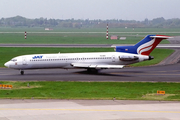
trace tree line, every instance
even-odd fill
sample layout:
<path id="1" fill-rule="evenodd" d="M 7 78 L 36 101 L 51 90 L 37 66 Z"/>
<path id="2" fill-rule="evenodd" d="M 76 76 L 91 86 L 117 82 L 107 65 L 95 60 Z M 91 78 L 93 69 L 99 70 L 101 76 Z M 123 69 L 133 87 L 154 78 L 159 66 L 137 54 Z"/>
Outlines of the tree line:
<path id="1" fill-rule="evenodd" d="M 60 19 L 52 19 L 42 18 L 44 17 L 34 19 L 30 19 L 20 16 L 14 16 L 16 17 L 5 18 L 1 18 L 0 21 L 0 27 L 54 27 L 73 28 L 82 28 L 89 27 L 100 28 L 104 28 L 108 22 L 110 24 L 112 28 L 120 28 L 124 27 L 139 28 L 147 27 L 154 28 L 179 28 L 180 26 L 180 20 L 179 18 L 169 19 L 165 19 L 162 17 L 157 18 L 150 20 L 146 19 L 142 21 L 130 20 L 113 19 L 107 20 L 102 20 L 98 19 L 94 20 L 84 19 L 86 20 L 80 19 L 68 19 L 64 20 Z"/>

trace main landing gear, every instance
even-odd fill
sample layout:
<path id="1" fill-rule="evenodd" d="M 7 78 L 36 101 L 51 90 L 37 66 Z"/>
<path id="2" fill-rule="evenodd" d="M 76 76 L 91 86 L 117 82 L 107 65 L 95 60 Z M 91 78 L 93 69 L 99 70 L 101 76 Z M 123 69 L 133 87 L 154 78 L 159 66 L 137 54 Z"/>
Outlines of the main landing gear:
<path id="1" fill-rule="evenodd" d="M 24 71 L 22 70 L 20 70 L 20 74 L 23 75 L 24 75 Z"/>

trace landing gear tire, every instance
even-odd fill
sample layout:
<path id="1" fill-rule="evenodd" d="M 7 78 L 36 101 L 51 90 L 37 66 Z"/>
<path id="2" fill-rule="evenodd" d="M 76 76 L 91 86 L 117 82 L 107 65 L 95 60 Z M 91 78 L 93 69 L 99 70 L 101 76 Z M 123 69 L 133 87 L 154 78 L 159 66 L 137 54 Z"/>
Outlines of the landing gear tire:
<path id="1" fill-rule="evenodd" d="M 23 75 L 24 75 L 24 71 L 20 71 L 20 74 Z"/>

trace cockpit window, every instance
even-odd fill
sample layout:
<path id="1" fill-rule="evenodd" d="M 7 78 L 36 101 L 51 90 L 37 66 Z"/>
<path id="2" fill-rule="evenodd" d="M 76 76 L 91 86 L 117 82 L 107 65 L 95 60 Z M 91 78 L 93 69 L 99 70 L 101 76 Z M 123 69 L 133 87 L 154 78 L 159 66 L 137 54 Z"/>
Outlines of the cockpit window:
<path id="1" fill-rule="evenodd" d="M 13 62 L 17 61 L 17 59 L 13 59 L 10 61 L 14 61 Z"/>

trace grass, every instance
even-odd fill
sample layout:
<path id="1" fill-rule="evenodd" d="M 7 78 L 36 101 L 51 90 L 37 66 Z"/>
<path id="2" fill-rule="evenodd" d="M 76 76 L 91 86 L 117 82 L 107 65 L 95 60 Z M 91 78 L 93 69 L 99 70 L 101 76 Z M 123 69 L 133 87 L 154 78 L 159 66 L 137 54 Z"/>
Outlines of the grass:
<path id="1" fill-rule="evenodd" d="M 9 84 L 13 85 L 13 89 L 0 89 L 0 98 L 9 98 L 14 99 L 12 98 L 23 99 L 29 99 L 33 97 L 33 98 L 38 99 L 111 99 L 115 98 L 121 100 L 175 100 L 180 100 L 180 83 L 165 83 L 159 82 L 155 83 L 143 82 L 61 82 L 53 81 L 39 82 L 16 82 L 4 81 L 0 81 L 0 83 L 5 84 Z M 166 92 L 166 96 L 157 96 L 156 94 L 157 90 L 162 90 Z M 28 83 L 29 83 L 30 87 L 26 87 Z"/>
<path id="2" fill-rule="evenodd" d="M 0 39 L 0 43 L 5 43 L 10 44 L 8 43 L 19 44 L 17 43 L 26 44 L 134 44 L 138 42 L 144 37 L 148 34 L 163 34 L 173 36 L 178 36 L 180 33 L 168 33 L 171 32 L 179 32 L 180 30 L 179 28 L 168 28 L 170 29 L 164 28 L 135 28 L 135 30 L 132 30 L 132 28 L 126 28 L 128 29 L 122 28 L 109 28 L 109 36 L 113 35 L 114 34 L 119 36 L 122 37 L 126 36 L 128 38 L 125 40 L 114 40 L 106 39 L 106 25 L 105 28 L 84 28 L 80 29 L 72 28 L 73 29 L 67 28 L 56 28 L 55 27 L 53 31 L 45 31 L 44 28 L 28 28 L 24 27 L 20 28 L 9 28 L 3 27 L 5 28 L 0 28 Z M 100 33 L 51 33 L 53 32 L 102 32 Z M 163 44 L 168 44 L 169 42 L 170 41 L 164 40 L 160 43 Z M 24 39 L 24 32 L 27 31 L 27 39 Z M 23 32 L 21 33 L 2 33 L 4 32 Z M 49 32 L 47 33 L 35 33 L 37 32 Z M 122 32 L 120 33 L 110 33 L 112 32 Z M 29 33 L 32 32 L 34 33 Z"/>
<path id="3" fill-rule="evenodd" d="M 180 28 L 135 28 L 134 30 L 131 28 L 126 28 L 128 29 L 122 28 L 111 28 L 109 24 L 109 36 L 113 35 L 113 34 L 117 35 L 121 37 L 127 36 L 127 40 L 114 40 L 106 39 L 106 26 L 103 28 L 84 28 L 80 29 L 72 28 L 52 28 L 55 30 L 51 31 L 45 31 L 43 27 L 35 28 L 22 27 L 12 28 L 0 27 L 0 32 L 23 32 L 21 33 L 0 33 L 0 43 L 11 43 L 18 44 L 16 43 L 27 44 L 77 44 L 134 44 L 138 42 L 144 37 L 148 34 L 163 34 L 171 36 L 178 36 L 180 35 L 179 30 L 180 32 Z M 71 33 L 51 33 L 54 32 L 103 32 L 101 33 L 75 33 L 77 34 Z M 24 36 L 24 32 L 27 31 L 27 39 L 25 41 Z M 166 44 L 170 42 L 164 39 L 161 43 Z M 49 32 L 47 33 L 28 33 L 29 32 Z M 121 32 L 119 33 L 110 33 L 112 32 Z M 170 33 L 172 32 L 178 32 L 176 33 Z M 141 36 L 136 36 L 139 35 Z"/>
<path id="4" fill-rule="evenodd" d="M 73 53 L 90 52 L 112 52 L 114 51 L 113 48 L 22 48 L 24 47 L 20 48 L 16 47 L 12 48 L 8 47 L 9 48 L 4 47 L 0 47 L 0 67 L 4 67 L 4 63 L 8 61 L 14 57 L 22 55 L 31 54 L 36 54 L 53 53 L 60 53 L 58 52 L 65 53 Z M 155 59 L 148 61 L 138 63 L 133 65 L 134 66 L 142 66 L 153 65 L 158 63 L 165 59 L 167 57 L 174 52 L 174 50 L 166 49 L 155 49 L 152 53 L 151 55 L 155 57 Z"/>
<path id="5" fill-rule="evenodd" d="M 24 39 L 24 33 L 0 33 L 0 43 L 12 44 L 19 44 L 17 43 L 24 44 L 134 44 L 140 41 L 144 37 L 128 36 L 126 40 L 114 40 L 106 39 L 106 36 L 104 32 L 104 34 L 98 33 L 92 33 L 94 34 L 88 33 L 28 33 L 27 35 L 27 39 Z M 166 40 L 165 40 L 161 42 L 164 43 L 170 43 Z"/>

